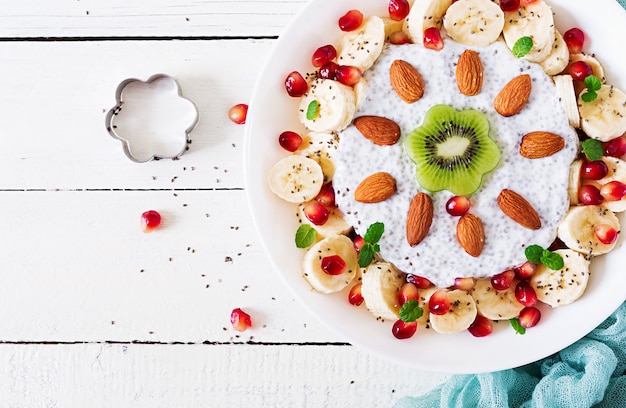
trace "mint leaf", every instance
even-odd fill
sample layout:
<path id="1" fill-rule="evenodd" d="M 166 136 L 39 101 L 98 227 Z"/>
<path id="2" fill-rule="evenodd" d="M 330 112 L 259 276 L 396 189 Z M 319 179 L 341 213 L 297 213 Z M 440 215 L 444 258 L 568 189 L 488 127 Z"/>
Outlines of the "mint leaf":
<path id="1" fill-rule="evenodd" d="M 296 232 L 295 239 L 296 246 L 299 248 L 307 248 L 312 245 L 316 237 L 316 233 L 315 229 L 310 226 L 311 225 L 303 224 L 302 223 Z"/>
<path id="2" fill-rule="evenodd" d="M 537 264 L 541 263 L 541 258 L 543 254 L 544 249 L 541 246 L 537 245 L 529 245 L 525 250 L 525 255 L 528 261 L 532 263 Z"/>
<path id="3" fill-rule="evenodd" d="M 581 94 L 581 98 L 583 101 L 584 102 L 588 103 L 594 101 L 597 97 L 597 93 L 594 91 L 586 91 L 585 93 Z"/>
<path id="4" fill-rule="evenodd" d="M 410 300 L 404 303 L 399 313 L 400 319 L 405 322 L 413 322 L 420 318 L 423 314 L 423 309 L 419 306 L 419 302 L 416 300 Z"/>
<path id="5" fill-rule="evenodd" d="M 309 104 L 307 108 L 306 117 L 308 120 L 312 120 L 316 119 L 319 114 L 319 104 L 317 100 L 312 100 Z"/>
<path id="6" fill-rule="evenodd" d="M 515 43 L 512 49 L 512 52 L 515 57 L 520 58 L 526 55 L 532 49 L 533 45 L 533 41 L 531 37 L 525 36 L 518 39 Z"/>
<path id="7" fill-rule="evenodd" d="M 359 266 L 363 268 L 367 267 L 371 263 L 374 256 L 374 249 L 372 245 L 366 242 L 360 250 L 359 254 L 358 261 Z"/>
<path id="8" fill-rule="evenodd" d="M 589 76 L 585 77 L 584 81 L 586 88 L 590 91 L 597 91 L 601 89 L 602 85 L 602 83 L 599 78 L 594 75 L 587 75 Z"/>
<path id="9" fill-rule="evenodd" d="M 602 144 L 599 140 L 593 139 L 586 139 L 582 144 L 582 150 L 588 160 L 593 161 L 599 160 L 604 154 L 604 150 Z"/>
<path id="10" fill-rule="evenodd" d="M 550 269 L 555 270 L 561 270 L 564 266 L 564 261 L 561 255 L 557 253 L 545 250 L 541 258 L 541 262 Z"/>
<path id="11" fill-rule="evenodd" d="M 384 224 L 380 222 L 377 222 L 370 225 L 367 230 L 363 238 L 367 243 L 376 244 L 380 239 L 384 231 Z"/>
<path id="12" fill-rule="evenodd" d="M 516 334 L 524 335 L 526 331 L 526 329 L 520 325 L 519 319 L 515 318 L 513 318 L 509 320 L 509 321 L 516 332 Z"/>

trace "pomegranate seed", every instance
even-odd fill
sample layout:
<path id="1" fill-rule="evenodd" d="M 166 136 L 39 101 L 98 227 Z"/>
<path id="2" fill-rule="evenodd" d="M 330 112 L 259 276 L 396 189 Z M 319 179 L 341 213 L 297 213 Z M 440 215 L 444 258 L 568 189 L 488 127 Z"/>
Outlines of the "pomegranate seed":
<path id="1" fill-rule="evenodd" d="M 537 297 L 535 292 L 533 288 L 528 281 L 521 281 L 516 285 L 515 292 L 515 296 L 518 301 L 523 305 L 527 307 L 535 306 L 537 302 Z"/>
<path id="2" fill-rule="evenodd" d="M 353 245 L 357 253 L 360 253 L 361 248 L 364 246 L 366 242 L 365 241 L 362 236 L 358 235 L 360 236 L 356 236 L 353 241 Z"/>
<path id="3" fill-rule="evenodd" d="M 530 328 L 535 326 L 539 321 L 541 317 L 541 312 L 535 307 L 525 307 L 520 313 L 518 319 L 521 326 L 525 328 Z"/>
<path id="4" fill-rule="evenodd" d="M 405 32 L 401 31 L 395 31 L 389 35 L 389 43 L 396 45 L 408 44 L 411 42 L 409 36 Z"/>
<path id="5" fill-rule="evenodd" d="M 578 197 L 580 202 L 584 205 L 597 205 L 601 204 L 603 200 L 603 196 L 601 194 L 600 190 L 596 187 L 589 184 L 581 186 L 578 192 Z"/>
<path id="6" fill-rule="evenodd" d="M 619 201 L 623 199 L 626 195 L 626 185 L 619 181 L 615 180 L 605 184 L 600 188 L 600 192 L 603 198 L 608 201 Z"/>
<path id="7" fill-rule="evenodd" d="M 315 67 L 320 67 L 336 58 L 337 52 L 333 45 L 328 44 L 323 46 L 319 48 L 313 53 L 312 58 L 312 65 Z"/>
<path id="8" fill-rule="evenodd" d="M 589 180 L 598 180 L 604 178 L 608 173 L 608 167 L 601 159 L 596 161 L 586 162 L 582 165 L 581 174 L 581 178 Z"/>
<path id="9" fill-rule="evenodd" d="M 424 36 L 423 43 L 425 47 L 431 49 L 435 50 L 439 50 L 443 49 L 444 45 L 441 35 L 440 31 L 435 27 L 430 27 L 424 31 Z"/>
<path id="10" fill-rule="evenodd" d="M 415 333 L 417 329 L 418 324 L 416 321 L 412 322 L 405 322 L 401 320 L 397 320 L 392 327 L 392 332 L 394 336 L 398 339 L 406 339 L 412 337 Z"/>
<path id="11" fill-rule="evenodd" d="M 351 66 L 339 66 L 335 72 L 337 80 L 341 83 L 348 86 L 352 86 L 358 83 L 362 76 L 361 70 L 357 67 Z"/>
<path id="12" fill-rule="evenodd" d="M 583 81 L 588 76 L 593 74 L 592 68 L 587 62 L 583 61 L 576 61 L 569 65 L 568 69 L 568 73 L 572 76 L 572 78 L 576 80 Z"/>
<path id="13" fill-rule="evenodd" d="M 470 207 L 470 201 L 468 197 L 464 196 L 453 196 L 447 201 L 446 206 L 446 210 L 450 215 L 455 216 L 461 216 L 465 214 L 469 211 Z"/>
<path id="14" fill-rule="evenodd" d="M 470 277 L 467 277 L 463 278 L 455 278 L 454 285 L 455 288 L 460 290 L 469 291 L 475 286 L 476 280 L 475 278 Z"/>
<path id="15" fill-rule="evenodd" d="M 283 131 L 279 136 L 279 143 L 282 148 L 290 152 L 294 152 L 300 148 L 302 141 L 302 137 L 298 133 L 291 131 Z"/>
<path id="16" fill-rule="evenodd" d="M 330 79 L 335 80 L 336 78 L 336 72 L 339 67 L 339 65 L 334 62 L 330 61 L 321 66 L 318 72 L 318 76 L 323 79 Z"/>
<path id="17" fill-rule="evenodd" d="M 398 293 L 398 300 L 400 305 L 404 305 L 407 301 L 412 300 L 419 300 L 419 295 L 418 288 L 414 283 L 407 282 L 402 285 Z"/>
<path id="18" fill-rule="evenodd" d="M 299 72 L 293 71 L 286 77 L 285 82 L 285 87 L 289 95 L 293 97 L 300 97 L 305 94 L 308 90 L 308 85 L 306 81 Z"/>
<path id="19" fill-rule="evenodd" d="M 315 225 L 321 225 L 325 224 L 329 217 L 329 211 L 322 204 L 314 200 L 310 201 L 304 205 L 303 211 L 306 217 L 309 221 Z"/>
<path id="20" fill-rule="evenodd" d="M 608 245 L 613 244 L 617 239 L 618 233 L 612 226 L 605 224 L 600 224 L 595 227 L 594 231 L 596 236 L 601 243 Z"/>
<path id="21" fill-rule="evenodd" d="M 343 273 L 346 268 L 346 264 L 344 260 L 338 255 L 327 256 L 322 258 L 321 263 L 321 268 L 326 274 L 331 275 L 339 275 Z"/>
<path id="22" fill-rule="evenodd" d="M 418 275 L 411 274 L 407 274 L 406 281 L 414 284 L 420 289 L 426 289 L 433 285 L 432 284 L 427 278 L 422 277 Z"/>
<path id="23" fill-rule="evenodd" d="M 232 325 L 235 330 L 243 332 L 252 326 L 251 316 L 239 308 L 234 308 L 231 313 L 230 320 Z"/>
<path id="24" fill-rule="evenodd" d="M 151 232 L 159 226 L 161 222 L 161 216 L 158 211 L 153 210 L 149 210 L 142 213 L 141 217 L 141 221 L 142 229 L 145 233 Z"/>
<path id="25" fill-rule="evenodd" d="M 334 189 L 331 182 L 323 185 L 315 199 L 317 201 L 326 207 L 335 207 L 335 194 Z"/>
<path id="26" fill-rule="evenodd" d="M 506 12 L 511 11 L 516 11 L 519 9 L 520 5 L 520 0 L 500 0 L 500 6 L 501 10 Z"/>
<path id="27" fill-rule="evenodd" d="M 607 142 L 603 143 L 604 153 L 608 156 L 620 158 L 626 154 L 626 136 L 622 135 Z"/>
<path id="28" fill-rule="evenodd" d="M 410 3 L 406 0 L 390 0 L 388 7 L 389 16 L 392 20 L 399 21 L 404 19 L 408 14 L 410 10 Z"/>
<path id="29" fill-rule="evenodd" d="M 526 280 L 530 279 L 535 272 L 537 268 L 537 265 L 529 261 L 527 261 L 524 263 L 514 268 L 515 275 L 518 279 L 522 280 Z"/>
<path id="30" fill-rule="evenodd" d="M 231 121 L 236 124 L 245 124 L 248 109 L 248 105 L 244 104 L 238 104 L 231 107 L 228 112 L 228 116 Z"/>
<path id="31" fill-rule="evenodd" d="M 450 308 L 450 299 L 449 294 L 447 290 L 440 289 L 434 292 L 429 299 L 428 304 L 429 309 L 432 314 L 438 315 L 442 315 L 448 312 Z"/>
<path id="32" fill-rule="evenodd" d="M 352 31 L 356 29 L 361 26 L 363 19 L 363 14 L 358 10 L 350 10 L 344 15 L 340 18 L 338 22 L 339 28 L 343 31 Z"/>
<path id="33" fill-rule="evenodd" d="M 515 273 L 514 270 L 507 270 L 503 272 L 495 275 L 491 279 L 491 283 L 493 288 L 497 290 L 505 290 L 509 288 L 512 282 L 515 277 Z"/>
<path id="34" fill-rule="evenodd" d="M 493 322 L 489 319 L 481 315 L 477 315 L 475 321 L 469 326 L 468 331 L 475 337 L 485 337 L 493 332 Z"/>
<path id="35" fill-rule="evenodd" d="M 573 28 L 568 30 L 563 34 L 563 38 L 566 43 L 570 53 L 575 54 L 581 53 L 584 44 L 585 36 L 583 31 L 578 28 Z"/>
<path id="36" fill-rule="evenodd" d="M 362 295 L 362 290 L 361 292 L 362 285 L 361 283 L 357 283 L 351 288 L 348 295 L 348 299 L 349 303 L 355 306 L 359 306 L 363 303 L 364 299 Z"/>

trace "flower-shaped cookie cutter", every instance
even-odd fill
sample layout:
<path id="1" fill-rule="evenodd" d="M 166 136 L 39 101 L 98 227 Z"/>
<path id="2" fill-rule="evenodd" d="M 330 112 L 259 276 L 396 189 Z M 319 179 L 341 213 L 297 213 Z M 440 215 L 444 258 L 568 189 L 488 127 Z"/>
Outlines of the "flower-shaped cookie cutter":
<path id="1" fill-rule="evenodd" d="M 172 76 L 165 74 L 155 74 L 145 81 L 134 78 L 127 79 L 120 83 L 116 91 L 116 105 L 108 111 L 105 121 L 107 130 L 111 136 L 122 142 L 123 150 L 127 157 L 135 162 L 141 163 L 153 160 L 166 159 L 177 159 L 187 151 L 191 142 L 189 135 L 199 121 L 199 114 L 196 105 L 190 100 L 182 96 L 181 88 Z"/>

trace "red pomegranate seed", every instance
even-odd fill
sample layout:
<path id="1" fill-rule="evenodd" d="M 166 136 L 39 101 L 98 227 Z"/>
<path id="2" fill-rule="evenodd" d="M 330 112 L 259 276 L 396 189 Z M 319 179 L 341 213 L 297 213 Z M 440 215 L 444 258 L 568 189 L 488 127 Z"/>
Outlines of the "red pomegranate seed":
<path id="1" fill-rule="evenodd" d="M 245 124 L 248 109 L 248 105 L 244 104 L 238 104 L 231 107 L 228 112 L 228 116 L 231 121 L 236 124 Z"/>
<path id="2" fill-rule="evenodd" d="M 438 315 L 442 315 L 448 312 L 450 308 L 450 299 L 448 291 L 443 289 L 441 289 L 434 292 L 429 299 L 428 304 L 429 309 L 432 314 Z"/>
<path id="3" fill-rule="evenodd" d="M 539 321 L 541 317 L 541 312 L 535 307 L 525 307 L 520 313 L 518 319 L 521 326 L 525 328 L 530 328 L 535 326 Z"/>
<path id="4" fill-rule="evenodd" d="M 161 221 L 161 216 L 158 211 L 153 210 L 149 210 L 142 213 L 141 218 L 141 222 L 142 230 L 147 233 L 152 231 L 156 229 L 160 225 Z"/>
<path id="5" fill-rule="evenodd" d="M 527 307 L 531 307 L 536 305 L 537 301 L 537 297 L 535 292 L 533 288 L 528 281 L 521 281 L 516 285 L 515 292 L 515 296 L 518 301 L 523 305 Z"/>
<path id="6" fill-rule="evenodd" d="M 337 52 L 333 45 L 328 44 L 318 48 L 312 55 L 312 65 L 315 67 L 320 67 L 336 58 Z"/>
<path id="7" fill-rule="evenodd" d="M 411 43 L 409 36 L 405 32 L 401 31 L 395 31 L 389 35 L 389 43 L 396 45 L 408 44 Z"/>
<path id="8" fill-rule="evenodd" d="M 430 27 L 424 31 L 424 36 L 423 43 L 425 47 L 431 49 L 435 50 L 439 50 L 443 49 L 444 45 L 441 35 L 440 31 L 435 27 Z"/>
<path id="9" fill-rule="evenodd" d="M 607 142 L 603 143 L 603 146 L 605 155 L 613 157 L 620 158 L 626 154 L 626 136 L 622 135 Z"/>
<path id="10" fill-rule="evenodd" d="M 602 204 L 603 198 L 599 189 L 593 185 L 590 184 L 581 186 L 578 192 L 578 197 L 580 202 L 584 205 L 597 205 Z"/>
<path id="11" fill-rule="evenodd" d="M 313 200 L 305 204 L 303 210 L 304 214 L 309 221 L 315 225 L 321 225 L 325 224 L 329 217 L 329 211 L 322 204 L 317 201 Z"/>
<path id="12" fill-rule="evenodd" d="M 619 181 L 615 180 L 605 184 L 600 188 L 600 192 L 604 199 L 608 201 L 619 201 L 623 199 L 626 195 L 626 185 Z"/>
<path id="13" fill-rule="evenodd" d="M 340 29 L 343 31 L 352 31 L 356 29 L 361 26 L 363 19 L 363 14 L 358 10 L 349 10 L 346 14 L 339 18 L 338 24 Z"/>
<path id="14" fill-rule="evenodd" d="M 469 326 L 468 331 L 475 337 L 485 337 L 493 332 L 493 322 L 489 319 L 481 315 L 477 315 L 475 321 Z"/>
<path id="15" fill-rule="evenodd" d="M 357 84 L 360 80 L 362 76 L 361 70 L 357 67 L 351 66 L 339 66 L 335 73 L 337 81 L 345 85 L 349 86 L 353 86 Z"/>
<path id="16" fill-rule="evenodd" d="M 573 28 L 568 30 L 563 34 L 563 38 L 566 43 L 570 53 L 575 54 L 581 53 L 584 44 L 585 36 L 583 31 L 578 28 Z"/>
<path id="17" fill-rule="evenodd" d="M 520 5 L 520 0 L 500 0 L 500 6 L 501 10 L 506 12 L 511 11 L 515 11 L 519 9 Z"/>
<path id="18" fill-rule="evenodd" d="M 608 173 L 608 167 L 601 159 L 596 161 L 586 162 L 582 165 L 581 174 L 581 178 L 589 180 L 598 180 L 604 178 Z"/>
<path id="19" fill-rule="evenodd" d="M 308 85 L 306 81 L 300 73 L 296 71 L 293 71 L 286 77 L 285 82 L 285 87 L 289 95 L 293 97 L 300 97 L 305 94 L 308 90 Z"/>
<path id="20" fill-rule="evenodd" d="M 362 284 L 360 283 L 356 283 L 358 284 L 353 285 L 349 292 L 348 297 L 348 299 L 349 303 L 355 306 L 359 306 L 363 303 L 364 299 L 361 292 Z"/>
<path id="21" fill-rule="evenodd" d="M 359 235 L 355 237 L 353 241 L 353 245 L 357 253 L 360 253 L 361 248 L 366 244 L 365 240 Z"/>
<path id="22" fill-rule="evenodd" d="M 294 152 L 299 149 L 302 143 L 302 137 L 298 133 L 291 131 L 283 131 L 279 136 L 279 143 L 282 148 L 290 152 Z"/>
<path id="23" fill-rule="evenodd" d="M 412 337 L 416 332 L 418 324 L 416 321 L 412 322 L 405 322 L 401 320 L 397 320 L 392 327 L 392 332 L 394 336 L 398 339 L 406 339 Z"/>
<path id="24" fill-rule="evenodd" d="M 454 284 L 454 288 L 457 289 L 466 291 L 470 291 L 475 286 L 476 280 L 475 278 L 470 277 L 466 277 L 464 278 L 455 278 Z"/>
<path id="25" fill-rule="evenodd" d="M 407 274 L 406 281 L 414 284 L 420 289 L 426 289 L 433 285 L 432 284 L 427 278 L 422 277 L 418 275 L 411 274 Z"/>
<path id="26" fill-rule="evenodd" d="M 595 227 L 594 231 L 596 236 L 601 243 L 608 245 L 613 244 L 617 239 L 618 233 L 612 226 L 605 224 L 600 224 Z"/>
<path id="27" fill-rule="evenodd" d="M 453 196 L 447 201 L 446 206 L 446 210 L 450 215 L 455 216 L 461 216 L 465 214 L 469 211 L 471 203 L 467 196 Z"/>
<path id="28" fill-rule="evenodd" d="M 593 74 L 592 68 L 587 62 L 583 61 L 576 61 L 569 65 L 568 69 L 568 73 L 572 76 L 572 78 L 579 81 L 583 81 L 588 76 Z"/>
<path id="29" fill-rule="evenodd" d="M 315 199 L 317 201 L 327 208 L 331 207 L 335 207 L 335 194 L 334 189 L 331 182 L 323 185 Z"/>
<path id="30" fill-rule="evenodd" d="M 407 282 L 402 285 L 398 293 L 398 300 L 400 305 L 404 305 L 407 301 L 412 300 L 419 300 L 419 295 L 418 288 L 414 283 Z"/>
<path id="31" fill-rule="evenodd" d="M 524 263 L 514 268 L 515 275 L 518 279 L 522 280 L 526 280 L 530 279 L 535 272 L 537 268 L 537 265 L 529 261 L 527 261 Z"/>
<path id="32" fill-rule="evenodd" d="M 509 288 L 512 282 L 515 277 L 515 273 L 514 270 L 507 270 L 503 272 L 495 275 L 491 279 L 491 283 L 493 288 L 497 290 L 505 290 Z"/>
<path id="33" fill-rule="evenodd" d="M 406 0 L 390 0 L 388 7 L 389 16 L 392 20 L 399 21 L 404 19 L 408 14 L 410 10 L 410 3 Z"/>
<path id="34" fill-rule="evenodd" d="M 336 74 L 337 70 L 340 66 L 334 62 L 330 61 L 321 66 L 319 70 L 318 71 L 318 76 L 323 79 L 330 79 L 335 80 L 336 78 Z"/>
<path id="35" fill-rule="evenodd" d="M 234 308 L 231 313 L 230 320 L 232 325 L 235 330 L 243 332 L 252 326 L 251 316 L 239 308 Z"/>
<path id="36" fill-rule="evenodd" d="M 331 275 L 339 275 L 343 273 L 346 268 L 346 264 L 344 260 L 338 255 L 327 256 L 322 258 L 321 263 L 321 268 L 326 274 Z"/>

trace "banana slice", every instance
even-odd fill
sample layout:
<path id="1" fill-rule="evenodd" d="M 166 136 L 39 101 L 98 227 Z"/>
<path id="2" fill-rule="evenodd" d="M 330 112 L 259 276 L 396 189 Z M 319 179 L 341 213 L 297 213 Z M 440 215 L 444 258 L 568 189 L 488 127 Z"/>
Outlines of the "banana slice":
<path id="1" fill-rule="evenodd" d="M 568 187 L 568 193 L 570 200 L 570 205 L 575 206 L 579 204 L 578 193 L 581 186 L 581 172 L 583 161 L 584 160 L 578 159 L 571 163 L 570 167 Z"/>
<path id="2" fill-rule="evenodd" d="M 405 282 L 405 274 L 397 270 L 392 264 L 384 262 L 377 262 L 372 264 L 363 271 L 361 292 L 368 310 L 378 318 L 394 320 L 398 319 L 400 307 L 398 300 L 398 292 L 400 288 Z"/>
<path id="3" fill-rule="evenodd" d="M 335 170 L 335 166 L 332 160 L 332 156 L 338 147 L 339 138 L 336 132 L 310 132 L 304 139 L 301 147 L 296 153 L 314 160 L 321 166 L 324 176 L 324 184 L 332 180 Z"/>
<path id="4" fill-rule="evenodd" d="M 448 9 L 444 17 L 443 25 L 448 35 L 453 39 L 461 44 L 473 46 L 486 46 L 494 42 L 499 38 L 504 26 L 504 13 L 497 4 L 489 0 L 459 0 L 452 4 Z"/>
<path id="5" fill-rule="evenodd" d="M 341 65 L 356 66 L 363 72 L 371 67 L 381 53 L 386 38 L 385 25 L 382 19 L 376 16 L 371 16 L 366 18 L 358 29 L 346 33 L 341 37 L 337 46 L 337 63 Z"/>
<path id="6" fill-rule="evenodd" d="M 590 102 L 583 102 L 582 97 L 583 93 L 579 96 L 578 101 L 579 110 L 582 120 L 581 122 L 583 131 L 589 136 L 600 141 L 605 142 L 622 135 L 626 132 L 626 94 L 614 86 L 606 85 L 602 85 L 601 89 L 597 91 L 597 98 Z"/>
<path id="7" fill-rule="evenodd" d="M 403 23 L 404 20 L 394 20 L 388 17 L 381 17 L 382 22 L 383 20 L 385 36 L 385 41 L 389 41 L 389 36 L 395 32 L 402 31 Z"/>
<path id="8" fill-rule="evenodd" d="M 453 290 L 449 292 L 450 300 L 450 310 L 446 313 L 442 315 L 437 315 L 430 313 L 430 323 L 432 327 L 436 332 L 446 334 L 453 333 L 457 333 L 467 329 L 472 324 L 476 317 L 477 313 L 477 306 L 475 301 L 469 292 L 461 290 Z"/>
<path id="9" fill-rule="evenodd" d="M 555 36 L 552 48 L 552 50 L 545 60 L 541 61 L 539 64 L 543 69 L 546 74 L 552 76 L 561 73 L 568 66 L 570 57 L 568 48 L 560 32 L 555 29 Z"/>
<path id="10" fill-rule="evenodd" d="M 344 218 L 340 211 L 337 209 L 330 210 L 328 220 L 322 225 L 316 225 L 310 222 L 303 212 L 304 204 L 299 205 L 298 217 L 301 222 L 306 223 L 313 227 L 320 236 L 325 237 L 330 237 L 336 235 L 341 235 L 346 234 L 351 231 L 352 227 Z"/>
<path id="11" fill-rule="evenodd" d="M 342 130 L 350 124 L 354 116 L 356 109 L 356 95 L 352 87 L 347 86 L 330 79 L 323 79 L 317 78 L 311 84 L 308 92 L 301 98 L 299 110 L 299 118 L 302 124 L 310 130 L 318 132 L 330 132 Z M 317 103 L 318 109 L 316 114 L 307 118 L 309 109 L 312 103 Z"/>
<path id="12" fill-rule="evenodd" d="M 618 181 L 626 185 L 626 162 L 617 158 L 605 156 L 600 159 L 607 165 L 608 171 L 607 175 L 600 180 L 588 182 L 599 188 L 612 181 Z M 626 197 L 624 197 L 618 201 L 610 201 L 605 199 L 602 203 L 601 206 L 615 212 L 621 212 L 626 211 Z"/>
<path id="13" fill-rule="evenodd" d="M 568 74 L 563 75 L 557 75 L 552 77 L 555 84 L 557 94 L 559 95 L 559 99 L 566 112 L 570 126 L 577 128 L 580 128 L 580 116 L 578 106 L 578 102 L 573 83 L 573 78 Z M 565 47 L 566 51 L 567 47 Z"/>
<path id="14" fill-rule="evenodd" d="M 555 30 L 552 9 L 542 0 L 538 0 L 532 4 L 521 6 L 518 11 L 505 12 L 504 19 L 503 35 L 508 47 L 512 49 L 515 43 L 522 37 L 530 36 L 533 40 L 533 48 L 523 57 L 530 62 L 540 62 L 548 58 L 553 49 L 553 45 L 555 37 Z"/>
<path id="15" fill-rule="evenodd" d="M 605 70 L 603 66 L 599 60 L 594 55 L 581 52 L 583 53 L 573 54 L 569 56 L 569 63 L 580 61 L 586 62 L 591 66 L 592 74 L 600 79 L 602 83 L 606 83 Z"/>
<path id="16" fill-rule="evenodd" d="M 537 296 L 538 300 L 553 307 L 563 306 L 571 303 L 578 299 L 586 289 L 589 278 L 589 267 L 590 261 L 581 253 L 568 249 L 563 249 L 554 251 L 561 255 L 564 261 L 564 267 L 560 270 L 552 270 L 539 263 L 530 281 L 531 286 L 533 287 Z"/>
<path id="17" fill-rule="evenodd" d="M 479 279 L 472 290 L 471 294 L 475 301 L 477 306 L 478 312 L 484 316 L 492 320 L 507 320 L 518 316 L 520 312 L 524 307 L 515 297 L 515 288 L 518 282 L 515 278 L 507 290 L 498 291 L 492 287 L 490 279 Z"/>
<path id="18" fill-rule="evenodd" d="M 306 253 L 303 259 L 303 276 L 316 291 L 327 294 L 340 291 L 346 287 L 352 282 L 356 275 L 358 270 L 357 255 L 352 242 L 348 237 L 341 235 L 334 235 L 326 238 L 313 245 Z M 344 272 L 338 275 L 332 275 L 325 272 L 322 268 L 322 261 L 325 257 L 337 255 L 345 262 L 345 268 Z"/>
<path id="19" fill-rule="evenodd" d="M 404 22 L 403 29 L 408 35 L 412 42 L 418 44 L 423 44 L 424 38 L 424 33 L 427 29 L 432 27 L 441 28 L 443 16 L 451 5 L 453 0 L 415 0 Z"/>
<path id="20" fill-rule="evenodd" d="M 594 256 L 603 254 L 608 252 L 614 248 L 615 242 L 611 244 L 604 244 L 596 237 L 595 228 L 599 225 L 607 225 L 618 231 L 620 230 L 619 220 L 613 212 L 600 206 L 589 205 L 581 206 L 571 207 L 559 226 L 557 232 L 558 236 L 568 248 L 589 256 Z"/>
<path id="21" fill-rule="evenodd" d="M 324 177 L 321 166 L 315 161 L 306 157 L 297 155 L 290 155 L 280 160 L 270 169 L 268 177 L 268 183 L 271 191 L 279 197 L 289 202 L 296 203 L 301 203 L 312 199 L 317 196 L 323 184 Z"/>

